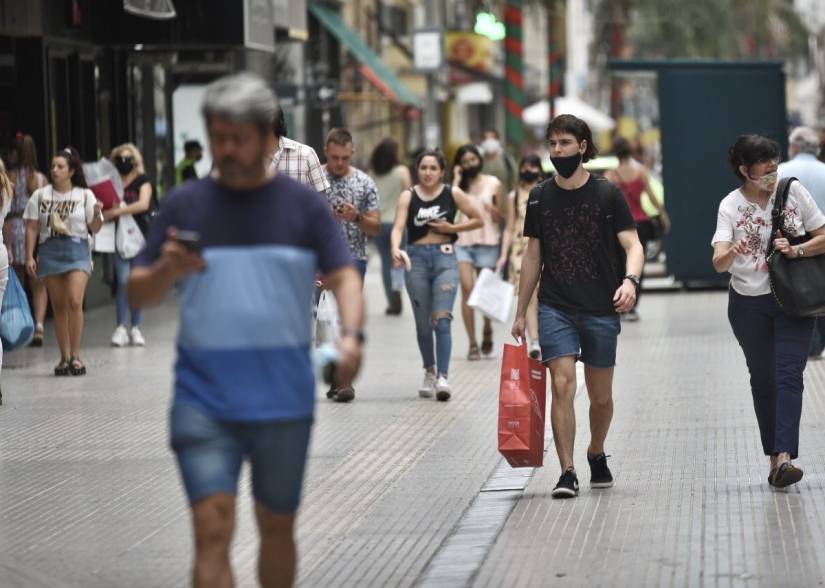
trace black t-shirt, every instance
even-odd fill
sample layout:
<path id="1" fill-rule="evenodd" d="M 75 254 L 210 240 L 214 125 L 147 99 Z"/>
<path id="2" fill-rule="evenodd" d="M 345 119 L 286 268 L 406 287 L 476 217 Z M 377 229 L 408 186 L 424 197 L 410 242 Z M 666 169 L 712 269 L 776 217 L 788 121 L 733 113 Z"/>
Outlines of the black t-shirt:
<path id="1" fill-rule="evenodd" d="M 147 175 L 143 174 L 136 177 L 129 185 L 124 187 L 124 200 L 127 204 L 131 204 L 139 200 L 140 191 L 143 185 L 148 183 L 151 187 L 151 181 Z M 157 202 L 153 186 L 149 209 L 145 212 L 134 216 L 136 223 L 145 237 L 148 233 L 150 222 L 154 215 L 157 209 Z"/>
<path id="2" fill-rule="evenodd" d="M 621 190 L 603 177 L 591 174 L 587 182 L 577 190 L 566 190 L 559 187 L 553 179 L 547 180 L 531 191 L 526 208 L 524 236 L 540 239 L 543 268 L 541 275 L 539 301 L 561 310 L 596 315 L 607 315 L 615 313 L 612 299 L 625 271 L 623 266 L 619 267 L 622 250 L 616 236 L 619 232 L 636 228 L 631 213 Z"/>

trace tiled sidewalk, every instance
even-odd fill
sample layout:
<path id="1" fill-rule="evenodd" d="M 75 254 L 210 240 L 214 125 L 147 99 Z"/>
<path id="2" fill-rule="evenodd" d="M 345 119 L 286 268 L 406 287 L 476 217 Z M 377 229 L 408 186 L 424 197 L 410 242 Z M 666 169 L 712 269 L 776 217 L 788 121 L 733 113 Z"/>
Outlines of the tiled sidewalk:
<path id="1" fill-rule="evenodd" d="M 590 491 L 584 452 L 587 443 L 586 394 L 578 400 L 580 437 L 575 451 L 584 487 L 579 499 L 555 502 L 548 495 L 559 474 L 550 438 L 546 467 L 536 471 L 472 581 L 475 586 L 816 585 L 825 580 L 825 460 L 825 362 L 809 366 L 800 463 L 807 473 L 799 488 L 782 494 L 768 490 L 741 354 L 727 327 L 723 292 L 647 296 L 639 323 L 623 325 L 616 385 L 616 414 L 608 446 L 618 485 L 609 491 Z M 55 361 L 53 347 L 8 354 L 2 382 L 6 403 L 0 410 L 0 587 L 166 587 L 186 584 L 192 548 L 187 510 L 165 435 L 176 312 L 171 304 L 147 314 L 147 349 L 109 349 L 114 309 L 91 312 L 86 352 L 90 373 L 86 378 L 57 380 L 48 374 Z M 298 534 L 301 557 L 299 583 L 303 586 L 412 586 L 437 556 L 500 461 L 495 446 L 498 359 L 468 364 L 462 323 L 456 320 L 452 383 L 457 394 L 447 405 L 417 398 L 421 373 L 410 313 L 387 319 L 376 273 L 369 274 L 370 320 L 367 362 L 353 405 L 330 404 L 321 391 Z M 244 482 L 233 554 L 239 586 L 255 586 L 256 542 L 247 486 Z M 497 340 L 504 342 L 506 328 L 497 327 Z"/>

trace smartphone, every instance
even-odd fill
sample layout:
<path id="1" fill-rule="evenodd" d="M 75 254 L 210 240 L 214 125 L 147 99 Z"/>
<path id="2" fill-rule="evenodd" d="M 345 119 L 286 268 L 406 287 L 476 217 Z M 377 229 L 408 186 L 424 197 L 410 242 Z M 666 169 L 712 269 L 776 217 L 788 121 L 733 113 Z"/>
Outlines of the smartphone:
<path id="1" fill-rule="evenodd" d="M 181 244 L 188 250 L 193 253 L 200 254 L 203 248 L 200 234 L 196 231 L 184 230 L 178 230 L 174 239 Z"/>

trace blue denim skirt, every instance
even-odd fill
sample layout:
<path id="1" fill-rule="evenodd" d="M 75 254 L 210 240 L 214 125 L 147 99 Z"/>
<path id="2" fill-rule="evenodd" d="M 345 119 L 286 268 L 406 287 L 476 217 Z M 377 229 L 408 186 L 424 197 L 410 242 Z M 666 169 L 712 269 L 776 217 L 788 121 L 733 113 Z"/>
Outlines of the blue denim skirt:
<path id="1" fill-rule="evenodd" d="M 51 237 L 37 247 L 37 261 L 38 277 L 42 278 L 51 275 L 58 275 L 73 271 L 81 271 L 91 274 L 91 253 L 88 240 L 76 237 L 58 236 L 60 237 Z"/>

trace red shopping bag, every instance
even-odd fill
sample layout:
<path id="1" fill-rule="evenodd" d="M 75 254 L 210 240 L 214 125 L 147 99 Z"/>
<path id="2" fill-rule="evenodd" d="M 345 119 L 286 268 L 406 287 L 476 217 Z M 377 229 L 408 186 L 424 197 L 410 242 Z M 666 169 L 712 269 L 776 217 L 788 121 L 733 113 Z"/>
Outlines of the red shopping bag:
<path id="1" fill-rule="evenodd" d="M 543 466 L 545 419 L 546 389 L 545 368 L 540 362 L 529 357 L 526 344 L 519 346 L 505 344 L 502 363 L 499 404 L 498 449 L 512 467 L 539 467 Z"/>

